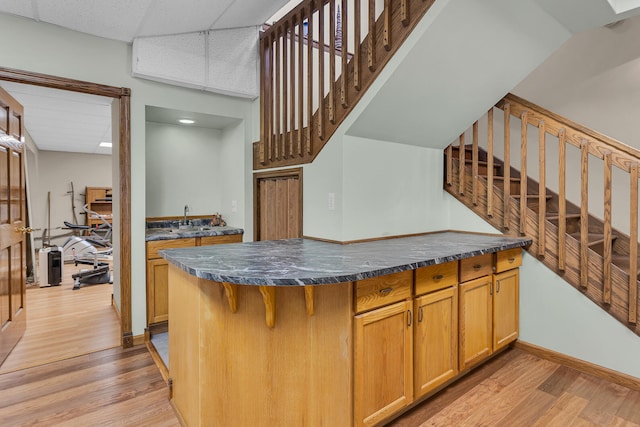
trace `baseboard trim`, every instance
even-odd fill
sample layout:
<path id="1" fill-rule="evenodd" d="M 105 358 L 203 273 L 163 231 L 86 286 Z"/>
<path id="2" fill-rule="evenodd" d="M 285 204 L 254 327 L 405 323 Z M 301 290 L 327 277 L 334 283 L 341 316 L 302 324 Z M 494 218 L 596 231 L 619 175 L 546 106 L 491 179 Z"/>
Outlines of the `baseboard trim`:
<path id="1" fill-rule="evenodd" d="M 640 378 L 629 375 L 576 358 L 525 342 L 519 340 L 513 345 L 517 348 L 541 358 L 575 369 L 584 373 L 599 377 L 623 386 L 640 391 Z"/>
<path id="2" fill-rule="evenodd" d="M 143 334 L 139 335 L 137 335 L 132 337 L 133 339 L 133 346 L 140 345 L 144 345 L 145 343 L 145 335 Z"/>

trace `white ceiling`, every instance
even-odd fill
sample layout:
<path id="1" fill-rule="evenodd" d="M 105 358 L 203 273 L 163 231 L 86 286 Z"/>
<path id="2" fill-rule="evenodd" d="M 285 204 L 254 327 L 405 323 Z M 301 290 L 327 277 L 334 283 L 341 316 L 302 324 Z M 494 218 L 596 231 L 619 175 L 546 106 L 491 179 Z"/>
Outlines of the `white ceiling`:
<path id="1" fill-rule="evenodd" d="M 0 86 L 8 92 L 24 107 L 25 115 L 25 128 L 40 150 L 77 152 L 101 154 L 110 154 L 112 149 L 99 147 L 100 142 L 111 142 L 111 106 L 112 98 L 9 82 L 0 81 Z"/>
<path id="2" fill-rule="evenodd" d="M 281 9 L 291 8 L 298 1 L 275 0 L 33 0 L 0 0 L 0 13 L 7 13 L 45 22 L 101 37 L 118 40 L 130 43 L 137 37 L 155 36 L 188 33 L 208 30 L 261 25 Z M 112 149 L 99 147 L 100 142 L 111 142 L 111 98 L 0 81 L 0 85 L 19 101 L 25 108 L 25 126 L 38 148 L 42 150 L 110 154 Z M 233 119 L 152 107 L 147 109 L 148 121 L 177 124 L 178 118 L 188 115 L 196 117 L 196 126 L 221 129 L 229 125 Z"/>
<path id="3" fill-rule="evenodd" d="M 219 29 L 260 25 L 288 2 L 285 0 L 97 0 L 0 0 L 0 12 L 17 15 L 57 25 L 74 30 L 107 38 L 130 42 L 137 37 L 167 35 Z"/>

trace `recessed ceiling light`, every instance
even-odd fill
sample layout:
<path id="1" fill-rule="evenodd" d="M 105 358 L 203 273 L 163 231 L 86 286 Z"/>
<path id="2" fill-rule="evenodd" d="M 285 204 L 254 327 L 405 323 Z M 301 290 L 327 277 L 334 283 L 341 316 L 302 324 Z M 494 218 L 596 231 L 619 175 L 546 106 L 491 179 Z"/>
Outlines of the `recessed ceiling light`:
<path id="1" fill-rule="evenodd" d="M 194 120 L 190 119 L 179 119 L 179 122 L 183 124 L 194 124 L 195 122 Z"/>
<path id="2" fill-rule="evenodd" d="M 112 142 L 100 142 L 99 146 L 101 147 L 105 147 L 112 148 Z"/>

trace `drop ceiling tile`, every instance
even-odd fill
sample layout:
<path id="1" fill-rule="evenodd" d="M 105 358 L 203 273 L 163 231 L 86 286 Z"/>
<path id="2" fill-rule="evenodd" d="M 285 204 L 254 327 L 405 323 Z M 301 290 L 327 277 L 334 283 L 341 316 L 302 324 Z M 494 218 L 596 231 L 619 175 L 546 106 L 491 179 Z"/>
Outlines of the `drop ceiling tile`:
<path id="1" fill-rule="evenodd" d="M 134 1 L 126 0 L 65 0 L 62 5 L 59 0 L 37 0 L 39 16 L 41 20 L 75 30 L 103 37 L 130 42 L 135 35 L 142 20 L 145 16 L 152 0 L 138 0 Z"/>
<path id="2" fill-rule="evenodd" d="M 252 0 L 251 4 L 249 7 L 246 0 L 235 0 L 231 6 L 226 10 L 219 20 L 213 23 L 210 28 L 213 29 L 221 29 L 261 25 L 264 23 L 289 1 L 285 0 Z"/>
<path id="3" fill-rule="evenodd" d="M 206 0 L 190 0 L 186 1 L 164 0 L 156 0 L 141 25 L 138 32 L 137 36 L 153 36 L 203 31 L 207 30 L 225 11 L 234 0 L 220 0 L 216 1 Z M 263 0 L 244 0 L 244 6 L 245 10 L 250 10 L 258 3 L 262 3 Z"/>

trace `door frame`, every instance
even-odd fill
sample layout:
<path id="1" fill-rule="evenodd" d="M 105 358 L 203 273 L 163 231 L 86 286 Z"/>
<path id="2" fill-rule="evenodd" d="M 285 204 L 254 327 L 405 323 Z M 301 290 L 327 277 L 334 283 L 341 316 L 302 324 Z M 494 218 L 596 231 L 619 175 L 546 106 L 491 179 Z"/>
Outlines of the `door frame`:
<path id="1" fill-rule="evenodd" d="M 299 181 L 299 205 L 298 207 L 300 215 L 299 234 L 302 237 L 303 223 L 303 167 L 297 168 L 283 169 L 264 172 L 254 172 L 253 176 L 254 222 L 254 233 L 253 240 L 257 241 L 260 234 L 260 200 L 259 181 L 264 179 L 283 178 L 287 178 L 296 177 Z"/>
<path id="2" fill-rule="evenodd" d="M 131 280 L 131 264 L 130 260 L 131 250 L 131 197 L 130 172 L 131 168 L 130 147 L 131 130 L 130 123 L 130 100 L 131 92 L 130 88 L 110 86 L 33 72 L 0 67 L 0 80 L 65 90 L 113 98 L 118 100 L 119 106 L 119 196 L 120 202 L 119 215 L 120 221 L 119 244 L 120 254 L 119 260 L 120 272 L 119 280 L 120 286 L 120 307 L 121 341 L 123 348 L 133 347 L 132 321 Z"/>

